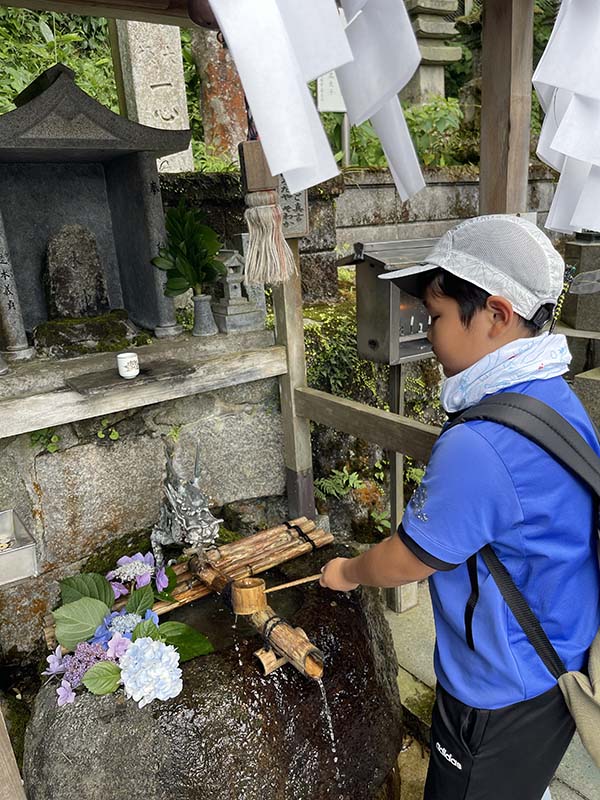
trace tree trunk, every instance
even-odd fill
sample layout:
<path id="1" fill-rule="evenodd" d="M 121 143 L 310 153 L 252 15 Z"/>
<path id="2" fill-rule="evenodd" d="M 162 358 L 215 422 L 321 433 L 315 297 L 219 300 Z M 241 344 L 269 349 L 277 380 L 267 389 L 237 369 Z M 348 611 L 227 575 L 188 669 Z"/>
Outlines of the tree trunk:
<path id="1" fill-rule="evenodd" d="M 238 143 L 247 139 L 247 121 L 243 89 L 234 63 L 229 52 L 218 40 L 215 32 L 202 28 L 197 28 L 192 33 L 192 54 L 201 84 L 200 101 L 205 143 L 216 154 L 238 162 L 237 148 Z"/>

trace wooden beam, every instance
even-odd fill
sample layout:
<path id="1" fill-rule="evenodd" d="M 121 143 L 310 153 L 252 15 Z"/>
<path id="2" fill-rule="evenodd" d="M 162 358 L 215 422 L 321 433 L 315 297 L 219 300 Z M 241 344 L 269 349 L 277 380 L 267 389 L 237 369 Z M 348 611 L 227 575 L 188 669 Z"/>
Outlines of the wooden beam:
<path id="1" fill-rule="evenodd" d="M 318 390 L 307 388 L 296 388 L 295 393 L 296 413 L 302 417 L 381 445 L 385 449 L 408 455 L 422 462 L 427 461 L 440 431 L 437 427 L 424 424 L 393 413 L 370 407 L 360 403 L 331 395 Z"/>
<path id="2" fill-rule="evenodd" d="M 287 490 L 290 517 L 305 516 L 313 519 L 316 513 L 315 509 L 311 445 L 309 420 L 297 414 L 295 389 L 306 386 L 306 371 L 301 282 L 299 272 L 285 283 L 273 286 L 273 304 L 275 315 L 276 343 L 285 347 L 287 352 L 287 371 L 280 379 L 280 389 L 284 442 L 284 456 L 287 474 Z M 299 268 L 298 239 L 289 239 L 289 243 Z"/>
<path id="3" fill-rule="evenodd" d="M 37 11 L 49 11 L 87 16 L 105 17 L 174 25 L 185 27 L 195 27 L 187 12 L 187 0 L 100 0 L 96 1 L 76 0 L 15 0 L 8 3 L 0 4 L 25 8 Z"/>
<path id="4" fill-rule="evenodd" d="M 141 407 L 182 397 L 282 375 L 287 371 L 285 348 L 273 347 L 264 350 L 222 355 L 196 364 L 194 371 L 178 380 L 134 383 L 123 383 L 122 387 L 108 389 L 103 393 L 88 395 L 72 390 L 60 390 L 0 401 L 0 439 L 48 427 L 52 427 L 80 420 L 113 413 L 127 409 Z"/>
<path id="5" fill-rule="evenodd" d="M 534 0 L 486 0 L 483 4 L 482 87 L 480 186 L 479 214 L 523 212 L 527 210 L 527 195 L 529 160 L 533 32 Z"/>
<path id="6" fill-rule="evenodd" d="M 23 787 L 20 774 L 10 740 L 3 715 L 0 711 L 0 800 L 27 800 Z"/>

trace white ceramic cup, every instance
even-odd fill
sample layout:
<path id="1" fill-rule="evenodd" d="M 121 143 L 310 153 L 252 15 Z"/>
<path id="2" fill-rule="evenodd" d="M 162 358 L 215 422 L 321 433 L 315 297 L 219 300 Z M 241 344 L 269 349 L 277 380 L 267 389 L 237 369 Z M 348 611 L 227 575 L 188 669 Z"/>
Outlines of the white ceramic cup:
<path id="1" fill-rule="evenodd" d="M 119 375 L 124 378 L 127 379 L 135 378 L 139 373 L 139 363 L 137 354 L 132 352 L 126 352 L 117 354 L 117 366 Z"/>

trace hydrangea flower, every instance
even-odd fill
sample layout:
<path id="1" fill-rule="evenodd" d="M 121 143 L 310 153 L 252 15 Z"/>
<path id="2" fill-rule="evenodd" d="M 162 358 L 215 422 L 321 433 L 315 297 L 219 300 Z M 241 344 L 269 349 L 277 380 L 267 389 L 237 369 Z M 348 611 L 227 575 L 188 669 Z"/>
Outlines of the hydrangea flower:
<path id="1" fill-rule="evenodd" d="M 102 661 L 111 660 L 102 645 L 88 642 L 82 642 L 77 645 L 73 654 L 65 656 L 63 660 L 65 681 L 68 683 L 71 689 L 78 687 L 81 683 L 84 675 L 94 664 Z"/>
<path id="2" fill-rule="evenodd" d="M 66 704 L 73 703 L 75 699 L 75 694 L 72 687 L 67 680 L 63 679 L 60 686 L 57 689 L 57 695 L 58 699 L 57 702 L 58 706 L 62 706 Z"/>
<path id="3" fill-rule="evenodd" d="M 156 699 L 165 700 L 177 696 L 182 690 L 181 670 L 179 666 L 179 654 L 173 646 L 147 637 L 142 637 L 131 644 L 125 654 L 120 661 L 121 677 L 127 697 L 135 700 L 141 708 Z"/>
<path id="4" fill-rule="evenodd" d="M 126 652 L 131 642 L 131 640 L 117 632 L 116 631 L 108 643 L 107 654 L 109 658 L 116 660 L 120 659 Z"/>
<path id="5" fill-rule="evenodd" d="M 157 592 L 161 592 L 168 587 L 168 579 L 164 568 L 156 569 L 154 555 L 149 552 L 144 555 L 137 553 L 133 557 L 123 556 L 117 562 L 117 567 L 105 575 L 111 584 L 116 599 L 130 592 L 125 583 L 135 583 L 135 588 L 139 589 L 149 584 L 154 575 Z"/>
<path id="6" fill-rule="evenodd" d="M 143 618 L 140 615 L 123 610 L 112 612 L 105 617 L 102 623 L 96 630 L 90 642 L 107 646 L 114 634 L 118 633 L 130 640 L 134 629 L 142 620 L 152 619 L 154 623 L 158 626 L 158 615 L 150 609 L 145 614 Z"/>
<path id="7" fill-rule="evenodd" d="M 42 675 L 52 676 L 64 673 L 65 667 L 62 652 L 62 648 L 59 644 L 52 655 L 47 656 L 48 668 L 42 672 Z"/>

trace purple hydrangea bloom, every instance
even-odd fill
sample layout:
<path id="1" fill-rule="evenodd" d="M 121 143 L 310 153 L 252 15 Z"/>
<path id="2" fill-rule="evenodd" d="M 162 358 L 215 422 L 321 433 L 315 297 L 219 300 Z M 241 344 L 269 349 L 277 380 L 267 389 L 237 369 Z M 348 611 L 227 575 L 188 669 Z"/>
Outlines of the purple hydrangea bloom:
<path id="1" fill-rule="evenodd" d="M 123 610 L 112 612 L 105 617 L 102 623 L 97 629 L 91 641 L 107 647 L 109 642 L 115 633 L 119 633 L 131 641 L 133 631 L 138 624 L 143 620 L 153 619 L 154 624 L 158 626 L 158 615 L 149 608 L 142 619 L 140 615 Z"/>
<path id="2" fill-rule="evenodd" d="M 107 654 L 109 658 L 116 660 L 120 659 L 127 651 L 128 648 L 131 643 L 131 640 L 125 636 L 122 635 L 116 631 L 108 643 L 108 647 Z"/>
<path id="3" fill-rule="evenodd" d="M 169 580 L 166 574 L 166 571 L 164 567 L 162 567 L 156 572 L 155 582 L 157 591 L 161 592 L 167 589 L 169 582 Z"/>
<path id="4" fill-rule="evenodd" d="M 58 699 L 57 702 L 58 706 L 62 706 L 66 704 L 73 703 L 75 700 L 75 694 L 72 687 L 67 680 L 63 679 L 60 686 L 57 689 L 57 695 Z"/>
<path id="5" fill-rule="evenodd" d="M 137 553 L 133 556 L 123 556 L 117 562 L 117 567 L 106 574 L 106 578 L 111 584 L 116 598 L 128 594 L 129 590 L 126 584 L 134 584 L 136 589 L 149 585 L 154 575 L 157 591 L 163 591 L 168 585 L 168 580 L 164 568 L 156 569 L 155 560 L 151 551 L 144 555 Z"/>
<path id="6" fill-rule="evenodd" d="M 54 676 L 65 672 L 65 667 L 62 654 L 62 649 L 60 645 L 58 645 L 54 653 L 48 656 L 47 657 L 48 666 L 46 670 L 42 672 L 42 675 Z"/>
<path id="7" fill-rule="evenodd" d="M 80 685 L 85 674 L 94 664 L 102 661 L 111 660 L 102 645 L 95 643 L 83 642 L 78 644 L 73 654 L 65 656 L 63 660 L 65 669 L 64 674 L 65 679 L 73 690 Z"/>

